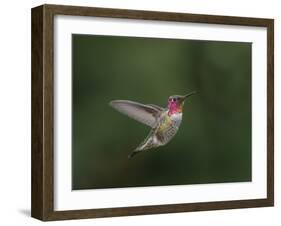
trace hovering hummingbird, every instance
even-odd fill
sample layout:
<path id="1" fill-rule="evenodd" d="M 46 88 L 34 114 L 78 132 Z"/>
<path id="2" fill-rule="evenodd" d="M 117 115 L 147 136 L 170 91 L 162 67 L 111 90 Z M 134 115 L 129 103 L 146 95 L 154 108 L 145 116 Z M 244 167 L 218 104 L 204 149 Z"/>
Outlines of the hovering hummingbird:
<path id="1" fill-rule="evenodd" d="M 127 157 L 130 158 L 139 153 L 143 151 L 165 145 L 174 137 L 178 130 L 182 120 L 182 115 L 184 103 L 186 99 L 197 92 L 192 92 L 186 95 L 174 95 L 169 97 L 168 100 L 167 108 L 163 108 L 159 106 L 152 104 L 148 104 L 146 105 L 139 103 L 127 100 L 114 100 L 110 102 L 110 105 L 118 111 L 148 126 L 152 128 L 146 139 Z"/>

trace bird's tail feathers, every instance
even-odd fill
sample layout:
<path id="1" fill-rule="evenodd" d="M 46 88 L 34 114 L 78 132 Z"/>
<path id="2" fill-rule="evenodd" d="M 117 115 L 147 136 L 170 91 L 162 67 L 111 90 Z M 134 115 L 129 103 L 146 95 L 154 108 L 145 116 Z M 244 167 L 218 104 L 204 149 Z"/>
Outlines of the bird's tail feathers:
<path id="1" fill-rule="evenodd" d="M 135 150 L 128 155 L 128 159 L 130 159 L 137 154 L 141 152 L 140 150 L 136 151 L 138 150 Z"/>
<path id="2" fill-rule="evenodd" d="M 141 143 L 136 149 L 131 152 L 128 156 L 129 160 L 131 158 L 142 151 L 144 149 L 142 149 L 144 145 L 144 143 Z"/>
<path id="3" fill-rule="evenodd" d="M 128 157 L 129 159 L 136 155 L 137 154 L 141 152 L 155 147 L 155 143 L 153 142 L 153 138 L 152 136 L 148 136 L 148 138 L 139 145 L 133 152 L 128 155 Z"/>

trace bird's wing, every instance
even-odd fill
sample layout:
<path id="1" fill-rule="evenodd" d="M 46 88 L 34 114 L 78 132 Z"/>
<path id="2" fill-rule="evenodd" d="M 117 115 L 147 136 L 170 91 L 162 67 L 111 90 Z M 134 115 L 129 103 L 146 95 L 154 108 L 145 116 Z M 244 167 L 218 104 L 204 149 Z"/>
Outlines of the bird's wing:
<path id="1" fill-rule="evenodd" d="M 166 109 L 157 105 L 153 104 L 147 104 L 147 106 L 151 106 L 151 107 L 155 108 L 160 111 L 165 111 Z"/>
<path id="2" fill-rule="evenodd" d="M 153 128 L 155 127 L 157 123 L 157 119 L 161 113 L 161 111 L 153 106 L 141 104 L 136 102 L 124 100 L 115 100 L 110 102 L 110 106 L 111 106 L 120 112 L 136 120 Z"/>

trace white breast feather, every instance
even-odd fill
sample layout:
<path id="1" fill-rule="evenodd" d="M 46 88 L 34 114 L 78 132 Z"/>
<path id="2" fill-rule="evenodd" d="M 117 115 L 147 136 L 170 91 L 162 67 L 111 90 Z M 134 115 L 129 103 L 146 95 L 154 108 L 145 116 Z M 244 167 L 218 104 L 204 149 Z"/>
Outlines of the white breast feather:
<path id="1" fill-rule="evenodd" d="M 182 113 L 177 113 L 172 115 L 171 114 L 171 119 L 175 124 L 176 127 L 179 127 L 181 123 L 182 119 Z"/>

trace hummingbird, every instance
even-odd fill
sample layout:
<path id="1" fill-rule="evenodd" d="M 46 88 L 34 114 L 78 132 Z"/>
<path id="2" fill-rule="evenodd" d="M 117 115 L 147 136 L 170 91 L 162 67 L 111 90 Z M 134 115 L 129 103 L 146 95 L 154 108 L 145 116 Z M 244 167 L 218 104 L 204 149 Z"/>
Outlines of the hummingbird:
<path id="1" fill-rule="evenodd" d="M 126 100 L 114 100 L 109 103 L 109 105 L 118 111 L 137 121 L 142 123 L 152 128 L 151 129 L 148 135 L 143 142 L 139 145 L 129 154 L 128 158 L 131 158 L 137 154 L 147 150 L 159 147 L 167 144 L 174 137 L 178 130 L 180 126 L 182 120 L 183 110 L 184 103 L 187 98 L 196 93 L 195 91 L 194 91 L 185 95 L 173 95 L 168 98 L 167 108 L 165 108 L 152 104 L 142 104 L 137 102 Z"/>

